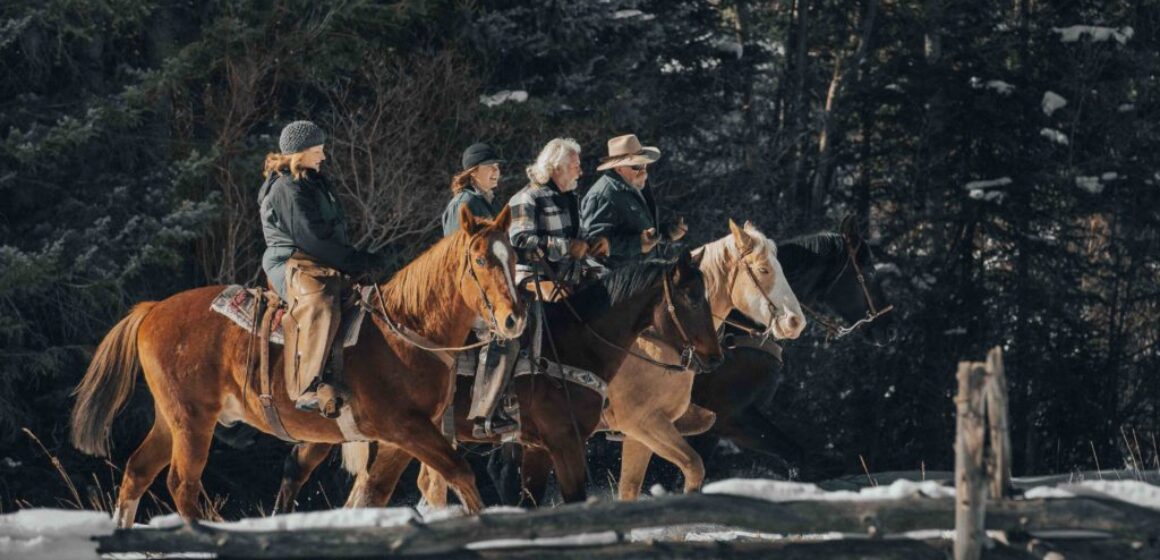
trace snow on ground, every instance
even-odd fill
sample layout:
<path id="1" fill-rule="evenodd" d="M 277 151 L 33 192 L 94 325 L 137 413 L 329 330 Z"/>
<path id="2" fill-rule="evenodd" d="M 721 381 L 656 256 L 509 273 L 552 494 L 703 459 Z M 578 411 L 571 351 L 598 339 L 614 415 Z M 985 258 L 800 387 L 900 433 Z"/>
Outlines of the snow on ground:
<path id="1" fill-rule="evenodd" d="M 114 524 L 105 512 L 30 509 L 0 516 L 0 558 L 86 560 L 98 559 L 92 537 L 111 534 Z M 900 478 L 889 484 L 850 490 L 827 491 L 814 484 L 764 479 L 731 479 L 710 483 L 703 488 L 704 493 L 733 495 L 776 502 L 897 500 L 914 498 L 953 499 L 955 490 L 944 481 L 929 480 L 917 481 Z M 395 507 L 297 513 L 206 524 L 215 528 L 242 531 L 283 531 L 330 528 L 391 527 L 418 522 L 433 522 L 463 515 L 459 507 L 421 512 L 422 508 Z M 565 546 L 611 544 L 622 538 L 635 542 L 666 541 L 742 541 L 787 539 L 798 540 L 822 540 L 847 537 L 833 532 L 808 535 L 784 535 L 742 530 L 721 526 L 700 524 L 632 530 L 622 537 L 613 532 L 590 533 L 563 537 L 527 540 L 513 539 L 482 541 L 470 546 L 475 550 L 529 546 Z M 1026 499 L 1065 499 L 1079 496 L 1122 501 L 1160 511 L 1160 486 L 1133 479 L 1085 480 L 1031 488 L 1025 494 Z M 152 519 L 145 530 L 180 526 L 182 522 L 175 514 Z M 507 507 L 485 509 L 484 515 L 518 515 L 525 510 Z M 1031 482 L 1036 479 L 1015 479 L 1016 484 Z M 902 535 L 898 538 L 918 538 L 917 534 Z"/>
<path id="2" fill-rule="evenodd" d="M 113 532 L 114 524 L 108 513 L 92 511 L 73 511 L 49 509 L 28 509 L 0 516 L 0 558 L 7 558 L 27 560 L 86 560 L 99 558 L 96 552 L 97 543 L 91 540 L 92 536 L 107 535 Z"/>
<path id="3" fill-rule="evenodd" d="M 1128 25 L 1119 29 L 1101 26 L 1081 25 L 1074 25 L 1064 28 L 1053 28 L 1053 31 L 1060 34 L 1060 41 L 1066 43 L 1075 42 L 1085 35 L 1089 36 L 1092 42 L 1104 42 L 1113 37 L 1119 44 L 1124 44 L 1134 36 L 1134 29 Z"/>

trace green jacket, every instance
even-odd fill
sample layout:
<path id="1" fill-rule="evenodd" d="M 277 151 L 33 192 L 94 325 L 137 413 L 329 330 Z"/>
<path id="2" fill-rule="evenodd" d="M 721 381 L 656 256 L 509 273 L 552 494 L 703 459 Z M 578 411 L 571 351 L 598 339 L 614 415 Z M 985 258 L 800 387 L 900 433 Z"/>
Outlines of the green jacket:
<path id="1" fill-rule="evenodd" d="M 666 250 L 659 244 L 647 255 L 641 253 L 640 233 L 649 228 L 656 228 L 659 235 L 663 235 L 658 209 L 650 186 L 639 190 L 625 182 L 614 170 L 610 170 L 597 180 L 582 200 L 580 211 L 582 237 L 590 242 L 599 237 L 606 237 L 610 244 L 610 252 L 605 264 L 610 268 L 616 268 L 629 262 L 649 256 L 663 256 Z"/>
<path id="2" fill-rule="evenodd" d="M 462 205 L 466 204 L 474 216 L 491 219 L 495 218 L 498 213 L 485 195 L 479 192 L 472 186 L 467 186 L 453 196 L 443 212 L 442 218 L 443 236 L 449 236 L 460 227 L 459 218 L 459 210 Z"/>

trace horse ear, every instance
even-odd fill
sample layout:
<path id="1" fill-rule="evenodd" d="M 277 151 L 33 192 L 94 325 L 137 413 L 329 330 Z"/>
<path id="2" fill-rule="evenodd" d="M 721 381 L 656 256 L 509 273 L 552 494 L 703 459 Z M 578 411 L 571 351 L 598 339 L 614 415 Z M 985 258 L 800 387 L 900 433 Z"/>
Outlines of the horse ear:
<path id="1" fill-rule="evenodd" d="M 474 215 L 471 211 L 467 204 L 462 204 L 459 209 L 459 222 L 461 230 L 467 234 L 472 235 L 480 228 Z"/>
<path id="2" fill-rule="evenodd" d="M 495 220 L 496 227 L 505 232 L 508 230 L 511 222 L 511 206 L 505 205 Z"/>
<path id="3" fill-rule="evenodd" d="M 748 232 L 757 230 L 755 226 L 750 220 L 746 220 L 744 224 L 743 229 Z"/>
<path id="4" fill-rule="evenodd" d="M 736 246 L 741 253 L 747 252 L 751 249 L 753 242 L 749 234 L 738 226 L 731 218 L 729 221 L 729 227 L 732 233 Z"/>
<path id="5" fill-rule="evenodd" d="M 693 269 L 696 265 L 693 262 L 693 257 L 689 251 L 683 251 L 679 255 L 674 276 L 674 282 L 678 284 L 682 284 L 688 276 L 693 273 Z"/>

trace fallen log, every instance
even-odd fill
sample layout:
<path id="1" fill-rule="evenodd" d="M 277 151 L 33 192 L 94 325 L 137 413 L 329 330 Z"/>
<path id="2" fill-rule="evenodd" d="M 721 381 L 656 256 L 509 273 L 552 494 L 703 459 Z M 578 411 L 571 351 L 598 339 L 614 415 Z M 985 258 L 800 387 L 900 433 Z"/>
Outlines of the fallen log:
<path id="1" fill-rule="evenodd" d="M 451 519 L 428 524 L 414 523 L 397 527 L 284 531 L 234 531 L 197 526 L 168 530 L 143 529 L 120 531 L 99 539 L 99 553 L 191 553 L 202 552 L 234 557 L 263 558 L 301 558 L 329 554 L 332 558 L 395 555 L 444 554 L 465 549 L 469 544 L 504 539 L 534 539 L 613 531 L 624 534 L 632 529 L 681 525 L 709 524 L 761 532 L 788 534 L 811 534 L 837 532 L 878 536 L 924 529 L 953 530 L 955 501 L 947 499 L 910 498 L 897 500 L 772 502 L 729 495 L 694 494 L 634 502 L 596 502 L 514 514 L 499 514 Z M 1088 498 L 1003 500 L 991 503 L 985 525 L 988 530 L 1018 531 L 1079 530 L 1098 531 L 1155 548 L 1160 540 L 1160 512 L 1117 501 Z"/>

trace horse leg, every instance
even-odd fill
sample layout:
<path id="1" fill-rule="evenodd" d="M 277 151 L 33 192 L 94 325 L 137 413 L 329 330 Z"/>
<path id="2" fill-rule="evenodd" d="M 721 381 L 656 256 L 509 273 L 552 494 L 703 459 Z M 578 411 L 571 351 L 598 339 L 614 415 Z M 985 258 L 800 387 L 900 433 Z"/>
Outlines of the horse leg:
<path id="1" fill-rule="evenodd" d="M 448 487 L 445 479 L 437 473 L 432 470 L 424 463 L 420 469 L 417 484 L 423 496 L 431 507 L 440 509 L 448 507 Z"/>
<path id="2" fill-rule="evenodd" d="M 183 519 L 195 520 L 204 518 L 210 511 L 202 507 L 200 499 L 204 491 L 201 481 L 212 441 L 216 414 L 185 409 L 171 424 L 175 429 L 172 438 L 172 462 L 167 482 L 178 512 Z"/>
<path id="3" fill-rule="evenodd" d="M 587 476 L 585 450 L 583 442 L 577 442 L 575 438 L 565 437 L 554 446 L 550 452 L 558 484 L 565 503 L 583 502 L 587 499 L 586 488 Z"/>
<path id="4" fill-rule="evenodd" d="M 644 422 L 633 427 L 633 436 L 641 440 L 642 444 L 647 445 L 654 452 L 661 457 L 680 468 L 685 478 L 684 492 L 689 493 L 699 491 L 705 478 L 705 471 L 702 459 L 684 439 L 670 420 L 656 415 L 649 415 Z"/>
<path id="5" fill-rule="evenodd" d="M 488 475 L 492 480 L 503 505 L 515 505 L 519 503 L 521 486 L 520 481 L 520 464 L 522 460 L 522 445 L 515 443 L 504 443 L 497 452 L 491 454 L 488 460 L 487 469 Z"/>
<path id="6" fill-rule="evenodd" d="M 158 415 L 151 430 L 129 459 L 124 472 L 113 518 L 118 528 L 131 528 L 134 523 L 139 501 L 159 473 L 170 461 L 172 446 L 170 431 L 163 418 Z"/>
<path id="7" fill-rule="evenodd" d="M 428 418 L 414 417 L 405 419 L 392 429 L 397 433 L 406 434 L 406 451 L 444 478 L 455 491 L 468 513 L 473 514 L 483 510 L 483 502 L 475 483 L 474 474 L 469 463 L 457 453 L 438 428 Z"/>
<path id="8" fill-rule="evenodd" d="M 319 443 L 302 443 L 294 446 L 284 462 L 283 475 L 275 504 L 275 513 L 289 513 L 294 511 L 296 506 L 296 498 L 314 470 L 329 456 L 333 448 L 333 444 Z"/>
<path id="9" fill-rule="evenodd" d="M 523 447 L 520 473 L 522 484 L 520 502 L 516 505 L 537 507 L 543 503 L 551 470 L 552 459 L 550 454 L 545 449 L 530 447 Z"/>
<path id="10" fill-rule="evenodd" d="M 344 507 L 348 508 L 369 507 L 383 507 L 387 506 L 402 474 L 411 461 L 413 457 L 405 451 L 392 444 L 379 442 L 377 452 L 371 465 L 356 476 L 356 483 Z"/>
<path id="11" fill-rule="evenodd" d="M 636 500 L 640 493 L 648 465 L 652 457 L 652 450 L 635 438 L 626 434 L 623 441 L 620 477 L 618 488 L 619 500 L 630 501 Z"/>

